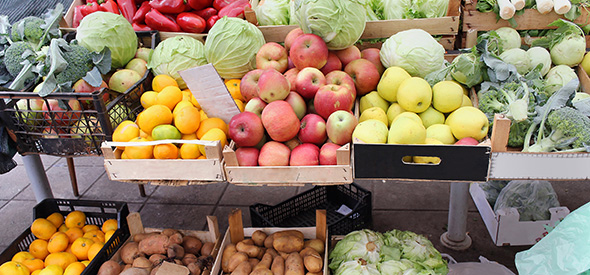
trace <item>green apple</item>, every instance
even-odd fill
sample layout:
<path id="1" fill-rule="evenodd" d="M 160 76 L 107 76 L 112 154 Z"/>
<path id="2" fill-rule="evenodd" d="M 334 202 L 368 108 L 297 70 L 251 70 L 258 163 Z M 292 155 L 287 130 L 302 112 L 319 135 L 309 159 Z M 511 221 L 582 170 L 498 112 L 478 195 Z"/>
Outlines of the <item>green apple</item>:
<path id="1" fill-rule="evenodd" d="M 471 99 L 466 95 L 464 93 L 463 98 L 463 100 L 461 106 L 473 106 Z"/>
<path id="2" fill-rule="evenodd" d="M 389 106 L 389 102 L 382 98 L 381 97 L 376 91 L 373 91 L 365 95 L 360 98 L 360 110 L 358 110 L 362 113 L 363 111 L 372 107 L 378 107 L 384 110 L 386 113 Z"/>
<path id="3" fill-rule="evenodd" d="M 419 115 L 413 112 L 406 111 L 396 116 L 392 122 L 392 125 L 397 119 L 405 117 L 408 118 L 409 118 L 423 125 L 422 123 L 422 119 L 419 116 Z"/>
<path id="4" fill-rule="evenodd" d="M 411 78 L 410 74 L 402 68 L 398 66 L 393 66 L 386 69 L 383 74 L 377 86 L 377 91 L 380 96 L 384 99 L 390 102 L 397 102 L 397 92 L 400 85 L 404 80 Z"/>
<path id="5" fill-rule="evenodd" d="M 426 131 L 424 127 L 421 123 L 417 122 L 413 119 L 406 117 L 401 117 L 394 121 L 391 126 L 389 130 L 387 144 L 423 144 L 425 140 L 426 136 Z"/>
<path id="6" fill-rule="evenodd" d="M 427 156 L 413 156 L 413 162 L 417 163 L 432 164 L 437 164 L 441 162 L 441 160 L 439 157 Z M 426 137 L 424 144 L 439 145 L 444 145 L 441 141 L 431 138 Z"/>
<path id="7" fill-rule="evenodd" d="M 574 98 L 572 99 L 572 103 L 574 103 L 586 98 L 589 98 L 590 96 L 590 94 L 583 92 L 576 92 Z"/>
<path id="8" fill-rule="evenodd" d="M 411 77 L 411 78 L 404 80 L 400 85 L 397 92 L 397 101 L 403 109 L 416 113 L 420 113 L 426 110 L 430 105 L 432 101 L 432 90 L 428 82 L 422 78 L 418 77 Z"/>
<path id="9" fill-rule="evenodd" d="M 463 101 L 463 90 L 461 86 L 455 82 L 451 81 L 440 81 L 432 87 L 432 106 L 437 110 L 443 113 L 449 113 L 455 110 L 460 107 Z"/>
<path id="10" fill-rule="evenodd" d="M 449 125 L 443 124 L 434 124 L 426 128 L 426 137 L 429 138 L 435 139 L 443 143 L 444 144 L 453 144 L 457 141 L 456 140 Z"/>
<path id="11" fill-rule="evenodd" d="M 590 52 L 587 52 L 584 56 L 584 57 L 580 65 L 581 65 L 585 72 L 590 75 Z"/>
<path id="12" fill-rule="evenodd" d="M 445 124 L 450 126 L 452 132 L 455 138 L 459 140 L 466 137 L 471 137 L 477 140 L 481 140 L 486 137 L 488 132 L 489 122 L 485 114 L 477 108 L 470 106 L 465 106 L 459 108 L 451 113 L 446 119 Z"/>
<path id="13" fill-rule="evenodd" d="M 397 102 L 393 102 L 389 107 L 386 114 L 387 114 L 388 120 L 388 126 L 390 126 L 392 122 L 397 116 L 405 111 Z"/>
<path id="14" fill-rule="evenodd" d="M 418 114 L 421 119 L 423 125 L 427 128 L 432 125 L 435 124 L 440 124 L 444 123 L 445 119 L 445 115 L 431 106 L 424 112 Z"/>
<path id="15" fill-rule="evenodd" d="M 389 123 L 387 115 L 385 111 L 379 107 L 372 107 L 367 109 L 362 112 L 359 118 L 359 122 L 360 122 L 371 119 L 375 119 L 383 122 L 386 126 L 390 124 Z"/>
<path id="16" fill-rule="evenodd" d="M 359 140 L 365 143 L 384 144 L 387 142 L 388 134 L 388 129 L 386 124 L 379 120 L 373 119 L 369 119 L 359 123 L 355 128 L 352 134 L 353 140 Z"/>

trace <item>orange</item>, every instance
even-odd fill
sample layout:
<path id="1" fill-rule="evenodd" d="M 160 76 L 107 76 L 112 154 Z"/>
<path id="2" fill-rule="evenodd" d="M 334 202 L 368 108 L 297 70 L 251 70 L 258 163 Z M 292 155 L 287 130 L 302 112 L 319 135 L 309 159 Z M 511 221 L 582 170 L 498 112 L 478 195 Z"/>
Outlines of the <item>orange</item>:
<path id="1" fill-rule="evenodd" d="M 140 98 L 140 102 L 142 106 L 144 109 L 154 105 L 156 104 L 156 98 L 158 94 L 157 92 L 151 91 L 147 91 L 143 93 Z"/>
<path id="2" fill-rule="evenodd" d="M 88 258 L 88 251 L 94 242 L 91 238 L 82 237 L 75 240 L 72 244 L 72 252 L 76 257 L 80 261 L 89 259 Z"/>
<path id="3" fill-rule="evenodd" d="M 181 109 L 174 115 L 174 125 L 182 134 L 186 134 L 195 133 L 198 129 L 200 125 L 200 113 L 198 109 L 194 107 L 185 107 Z"/>
<path id="4" fill-rule="evenodd" d="M 200 156 L 202 155 L 197 144 L 182 144 L 179 151 L 180 155 L 180 158 L 185 159 L 196 159 Z"/>
<path id="5" fill-rule="evenodd" d="M 69 242 L 69 236 L 62 232 L 57 232 L 49 239 L 47 248 L 49 252 L 50 253 L 61 252 L 66 250 L 68 246 Z"/>
<path id="6" fill-rule="evenodd" d="M 137 119 L 137 124 L 141 130 L 148 134 L 151 134 L 153 128 L 159 125 L 166 124 L 171 124 L 173 119 L 172 113 L 170 109 L 164 105 L 157 104 L 150 107 L 141 112 Z"/>
<path id="7" fill-rule="evenodd" d="M 156 97 L 156 104 L 161 104 L 166 106 L 171 110 L 173 110 L 177 103 L 178 103 L 182 100 L 183 96 L 182 92 L 178 87 L 174 86 L 169 86 L 164 88 L 160 91 Z"/>
<path id="8" fill-rule="evenodd" d="M 66 233 L 65 232 L 69 229 L 65 224 L 62 224 L 58 229 L 57 231 L 62 232 Z"/>
<path id="9" fill-rule="evenodd" d="M 112 236 L 115 232 L 117 230 L 109 230 L 105 232 L 105 243 L 108 242 L 108 241 Z"/>
<path id="10" fill-rule="evenodd" d="M 57 231 L 57 228 L 53 223 L 46 219 L 42 218 L 38 218 L 32 223 L 31 228 L 32 233 L 37 237 L 37 238 L 47 240 Z"/>
<path id="11" fill-rule="evenodd" d="M 65 252 L 72 253 L 73 254 L 71 245 L 72 244 L 68 245 L 67 250 L 66 248 Z"/>
<path id="12" fill-rule="evenodd" d="M 79 275 L 83 272 L 86 267 L 82 262 L 77 262 L 70 264 L 64 271 L 63 275 Z"/>
<path id="13" fill-rule="evenodd" d="M 95 242 L 95 243 L 91 245 L 90 249 L 88 251 L 88 260 L 92 261 L 93 258 L 97 255 L 104 245 L 104 243 L 100 242 Z"/>
<path id="14" fill-rule="evenodd" d="M 29 252 L 25 251 L 21 251 L 17 253 L 12 257 L 11 261 L 19 263 L 22 263 L 26 260 L 36 259 L 34 258 L 36 257 Z"/>
<path id="15" fill-rule="evenodd" d="M 200 105 L 194 96 L 192 96 L 191 99 L 191 103 L 197 108 L 201 109 L 201 106 Z"/>
<path id="16" fill-rule="evenodd" d="M 79 228 L 83 228 L 86 222 L 86 215 L 81 211 L 76 210 L 71 212 L 67 215 L 65 219 L 65 223 L 68 228 L 75 228 L 73 227 Z"/>
<path id="17" fill-rule="evenodd" d="M 64 222 L 64 218 L 62 214 L 58 212 L 54 212 L 46 218 L 48 220 L 54 224 L 55 226 L 59 228 L 63 223 Z"/>
<path id="18" fill-rule="evenodd" d="M 207 159 L 206 156 L 202 155 L 197 158 L 198 159 Z"/>
<path id="19" fill-rule="evenodd" d="M 89 260 L 85 260 L 80 262 L 82 263 L 86 266 L 89 266 L 87 265 L 91 262 Z"/>
<path id="20" fill-rule="evenodd" d="M 151 133 L 149 134 L 143 131 L 144 130 L 139 130 L 140 135 L 139 136 L 139 137 L 144 138 L 148 140 L 151 140 Z"/>
<path id="21" fill-rule="evenodd" d="M 61 265 L 48 265 L 50 266 L 46 266 L 44 269 L 43 268 L 39 274 L 40 275 L 63 275 L 64 267 L 63 269 Z"/>
<path id="22" fill-rule="evenodd" d="M 20 263 L 15 262 L 11 261 L 8 261 L 0 265 L 0 274 L 3 275 L 28 275 L 31 273 L 30 272 L 27 267 Z"/>
<path id="23" fill-rule="evenodd" d="M 32 272 L 36 270 L 40 270 L 44 268 L 44 264 L 43 260 L 39 259 L 30 259 L 25 261 L 21 263 L 28 268 L 30 272 Z"/>
<path id="24" fill-rule="evenodd" d="M 103 232 L 99 230 L 93 230 L 95 231 L 90 231 L 86 233 L 85 233 L 83 237 L 92 239 L 95 242 L 103 242 L 103 244 L 105 240 L 105 236 Z"/>
<path id="25" fill-rule="evenodd" d="M 240 91 L 240 84 L 241 80 L 239 79 L 231 79 L 224 82 L 232 98 L 237 99 L 243 101 L 244 99 Z"/>
<path id="26" fill-rule="evenodd" d="M 77 261 L 77 259 L 75 255 L 71 253 L 67 252 L 58 252 L 56 253 L 52 253 L 48 255 L 45 259 L 44 263 L 46 268 L 50 265 L 57 265 L 64 269 L 70 264 Z"/>
<path id="27" fill-rule="evenodd" d="M 118 142 L 127 142 L 134 138 L 139 137 L 140 133 L 139 126 L 133 122 L 129 120 L 124 120 L 126 121 L 121 122 L 114 131 L 112 137 L 113 141 Z M 116 147 L 122 150 L 125 148 L 123 147 Z"/>
<path id="28" fill-rule="evenodd" d="M 218 118 L 205 118 L 207 119 L 202 119 L 199 128 L 196 133 L 197 133 L 197 138 L 201 139 L 206 132 L 213 128 L 218 128 L 222 130 L 226 135 L 227 137 L 228 133 L 228 126 L 222 119 Z"/>
<path id="29" fill-rule="evenodd" d="M 39 275 L 41 271 L 42 270 L 37 270 L 33 271 L 30 275 Z"/>
<path id="30" fill-rule="evenodd" d="M 69 238 L 69 242 L 72 243 L 78 238 L 82 237 L 84 234 L 83 230 L 80 228 L 78 228 L 74 227 L 76 228 L 71 228 L 66 231 L 65 233 L 68 237 Z"/>
<path id="31" fill-rule="evenodd" d="M 196 140 L 197 138 L 196 132 L 188 134 L 182 134 L 181 139 L 186 140 Z"/>
<path id="32" fill-rule="evenodd" d="M 173 116 L 177 116 L 175 115 L 182 109 L 186 107 L 191 107 L 196 109 L 193 104 L 189 101 L 182 100 L 175 106 L 173 112 L 172 111 Z M 198 109 L 197 110 L 198 112 Z"/>
<path id="33" fill-rule="evenodd" d="M 107 219 L 102 225 L 101 230 L 106 233 L 107 231 L 114 230 L 118 229 L 118 223 L 116 219 Z"/>
<path id="34" fill-rule="evenodd" d="M 148 145 L 146 146 L 129 146 L 125 147 L 125 151 L 123 152 L 126 156 L 127 158 L 132 159 L 152 159 L 153 157 L 153 145 Z M 141 138 L 139 137 L 131 140 L 129 141 L 132 142 L 144 142 L 149 141 L 145 138 Z"/>
<path id="35" fill-rule="evenodd" d="M 202 137 L 201 140 L 208 141 L 212 141 L 219 140 L 221 144 L 221 149 L 225 146 L 227 142 L 227 138 L 225 134 L 221 129 L 217 128 L 213 128 L 205 133 Z M 198 145 L 200 151 L 202 155 L 206 156 L 205 150 L 205 146 L 203 145 Z"/>
<path id="36" fill-rule="evenodd" d="M 152 81 L 152 90 L 156 92 L 158 92 L 162 91 L 165 87 L 170 86 L 174 86 L 178 87 L 178 84 L 174 78 L 168 75 L 162 74 L 154 77 Z"/>
<path id="37" fill-rule="evenodd" d="M 98 230 L 102 230 L 101 229 L 99 226 L 91 224 L 87 224 L 89 225 L 85 225 L 82 229 L 84 233 L 86 233 L 90 231 Z"/>
<path id="38" fill-rule="evenodd" d="M 29 251 L 34 257 L 39 259 L 44 260 L 49 253 L 48 249 L 47 251 L 48 242 L 45 240 L 39 239 L 35 239 L 29 246 Z"/>
<path id="39" fill-rule="evenodd" d="M 191 101 L 193 96 L 191 91 L 189 89 L 186 89 L 182 90 L 183 97 L 182 101 L 187 101 L 192 103 Z M 194 107 L 194 104 L 193 105 Z"/>
<path id="40" fill-rule="evenodd" d="M 176 147 L 176 145 L 170 143 L 166 144 L 154 145 L 153 154 L 155 159 L 174 159 L 178 158 L 178 147 Z"/>
<path id="41" fill-rule="evenodd" d="M 234 99 L 234 101 L 236 105 L 240 111 L 240 112 L 244 112 L 245 105 L 244 102 L 238 99 Z"/>

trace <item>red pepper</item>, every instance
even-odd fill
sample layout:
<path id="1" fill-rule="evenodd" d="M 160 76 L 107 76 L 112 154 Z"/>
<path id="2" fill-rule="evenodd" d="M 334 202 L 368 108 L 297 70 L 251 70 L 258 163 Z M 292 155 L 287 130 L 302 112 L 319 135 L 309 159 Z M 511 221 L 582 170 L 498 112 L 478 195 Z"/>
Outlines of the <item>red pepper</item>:
<path id="1" fill-rule="evenodd" d="M 220 10 L 226 6 L 236 1 L 237 0 L 214 0 L 213 3 L 213 7 L 217 10 L 219 11 Z"/>
<path id="2" fill-rule="evenodd" d="M 212 6 L 213 2 L 213 0 L 188 0 L 188 5 L 193 9 L 198 11 Z"/>
<path id="3" fill-rule="evenodd" d="M 186 5 L 184 1 L 185 0 L 151 0 L 149 3 L 153 9 L 157 9 L 158 11 L 162 13 L 166 13 L 177 14 L 182 12 L 185 11 Z"/>
<path id="4" fill-rule="evenodd" d="M 83 16 L 87 16 L 87 15 L 97 11 L 100 11 L 100 7 L 98 3 L 94 2 L 95 3 L 89 3 L 82 8 L 81 7 L 81 12 Z"/>
<path id="5" fill-rule="evenodd" d="M 210 7 L 203 9 L 195 12 L 193 12 L 206 20 L 210 18 L 212 16 L 217 14 L 218 12 L 215 8 Z"/>
<path id="6" fill-rule="evenodd" d="M 173 32 L 181 32 L 180 28 L 176 22 L 170 18 L 160 13 L 157 9 L 153 9 L 147 13 L 146 12 L 145 19 L 145 23 L 151 28 L 155 30 Z"/>
<path id="7" fill-rule="evenodd" d="M 134 0 L 134 3 L 138 6 L 145 2 L 149 2 L 149 0 Z"/>
<path id="8" fill-rule="evenodd" d="M 151 10 L 151 6 L 150 6 L 149 2 L 143 2 L 139 8 L 135 13 L 132 19 L 132 22 L 135 23 L 144 23 L 145 21 L 145 14 Z"/>
<path id="9" fill-rule="evenodd" d="M 73 18 L 73 22 L 72 27 L 76 28 L 78 27 L 81 20 L 84 16 L 82 14 L 82 9 L 86 6 L 84 5 L 80 5 L 75 7 Z"/>
<path id="10" fill-rule="evenodd" d="M 133 18 L 136 12 L 136 5 L 134 0 L 117 0 L 117 2 L 121 11 L 121 13 L 130 23 L 133 22 Z"/>
<path id="11" fill-rule="evenodd" d="M 132 23 L 132 28 L 133 26 L 134 31 L 150 31 L 153 29 L 148 26 L 144 24 L 137 23 L 133 22 L 135 23 Z"/>
<path id="12" fill-rule="evenodd" d="M 184 32 L 193 33 L 201 33 L 205 30 L 206 26 L 206 20 L 196 14 L 189 12 L 184 12 L 177 15 L 176 20 L 177 23 Z"/>
<path id="13" fill-rule="evenodd" d="M 211 29 L 212 27 L 220 18 L 218 15 L 214 15 L 212 16 L 208 19 L 206 21 L 207 25 L 206 29 L 207 31 Z"/>
<path id="14" fill-rule="evenodd" d="M 86 2 L 87 4 L 92 3 L 98 3 L 98 0 L 87 0 Z"/>
<path id="15" fill-rule="evenodd" d="M 243 18 L 244 16 L 244 8 L 248 6 L 252 7 L 251 6 L 249 2 L 249 0 L 238 0 L 234 2 L 221 9 L 218 14 L 221 17 L 227 16 L 230 17 L 239 17 Z"/>
<path id="16" fill-rule="evenodd" d="M 100 5 L 101 11 L 109 12 L 117 14 L 120 14 L 118 5 L 117 4 L 114 0 L 105 0 L 107 1 L 103 1 Z"/>

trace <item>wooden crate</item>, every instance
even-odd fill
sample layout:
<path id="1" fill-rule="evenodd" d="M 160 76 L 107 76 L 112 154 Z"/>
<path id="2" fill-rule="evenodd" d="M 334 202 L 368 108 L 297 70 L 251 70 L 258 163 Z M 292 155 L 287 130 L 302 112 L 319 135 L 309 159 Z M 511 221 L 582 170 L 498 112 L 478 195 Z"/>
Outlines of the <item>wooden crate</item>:
<path id="1" fill-rule="evenodd" d="M 235 244 L 247 237 L 251 237 L 255 231 L 260 230 L 269 235 L 276 232 L 290 229 L 301 231 L 306 239 L 319 239 L 324 241 L 324 255 L 323 274 L 329 275 L 328 260 L 328 233 L 326 223 L 326 210 L 316 210 L 316 227 L 301 227 L 283 228 L 279 227 L 265 228 L 244 228 L 242 221 L 242 213 L 240 209 L 235 209 L 229 216 L 229 227 L 219 247 L 219 252 L 216 257 L 214 266 L 210 275 L 221 275 L 223 274 L 221 266 L 223 251 L 227 245 L 231 243 Z"/>
<path id="2" fill-rule="evenodd" d="M 104 165 L 110 180 L 127 182 L 141 184 L 164 185 L 179 186 L 217 183 L 225 180 L 222 163 L 222 159 L 221 146 L 219 141 L 211 142 L 176 140 L 170 140 L 162 143 L 172 142 L 177 143 L 199 143 L 206 144 L 205 148 L 207 159 L 197 159 L 193 160 L 183 159 L 172 159 L 168 160 L 154 159 L 121 159 L 122 150 L 117 149 L 112 146 L 124 146 L 131 143 L 126 143 L 104 142 L 101 147 L 104 157 Z"/>
<path id="3" fill-rule="evenodd" d="M 348 143 L 337 150 L 337 165 L 296 166 L 239 166 L 235 152 L 236 147 L 233 141 L 227 146 L 223 149 L 224 163 L 224 169 L 227 181 L 231 184 L 253 186 L 265 185 L 274 186 L 300 186 L 309 183 L 316 185 L 324 185 L 347 184 L 352 183 L 351 149 Z"/>

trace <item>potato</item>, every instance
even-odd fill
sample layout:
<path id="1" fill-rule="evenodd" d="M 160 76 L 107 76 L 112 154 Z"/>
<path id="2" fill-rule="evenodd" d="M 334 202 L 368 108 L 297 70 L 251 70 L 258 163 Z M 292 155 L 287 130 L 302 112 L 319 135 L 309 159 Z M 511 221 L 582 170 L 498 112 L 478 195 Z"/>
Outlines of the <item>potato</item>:
<path id="1" fill-rule="evenodd" d="M 251 245 L 254 245 L 254 241 L 251 239 L 245 239 L 241 241 L 245 244 Z"/>
<path id="2" fill-rule="evenodd" d="M 270 269 L 263 267 L 252 271 L 250 274 L 251 275 L 273 275 L 272 271 Z"/>
<path id="3" fill-rule="evenodd" d="M 185 253 L 184 248 L 178 244 L 171 244 L 167 249 L 167 256 L 170 258 L 181 259 L 184 257 Z"/>
<path id="4" fill-rule="evenodd" d="M 266 255 L 266 248 L 262 247 L 258 247 L 260 248 L 260 251 L 256 257 L 257 258 L 261 260 L 264 255 L 265 253 Z"/>
<path id="5" fill-rule="evenodd" d="M 286 236 L 294 236 L 304 239 L 304 236 L 302 232 L 297 230 L 282 230 L 284 231 L 279 231 L 274 233 L 274 238 L 276 238 Z"/>
<path id="6" fill-rule="evenodd" d="M 162 254 L 152 254 L 148 259 L 152 264 L 153 266 L 157 266 L 161 264 L 166 258 L 166 256 Z"/>
<path id="7" fill-rule="evenodd" d="M 119 274 L 122 275 L 149 275 L 150 273 L 151 272 L 146 269 L 139 268 L 133 267 L 126 270 Z"/>
<path id="8" fill-rule="evenodd" d="M 260 261 L 253 269 L 254 270 L 261 268 L 271 269 L 270 268 L 272 264 L 273 258 L 273 257 L 271 254 L 267 253 L 266 252 Z"/>
<path id="9" fill-rule="evenodd" d="M 303 260 L 299 254 L 300 253 L 294 252 L 290 253 L 288 257 L 285 261 L 285 275 L 304 275 L 305 273 L 305 269 L 303 264 Z"/>
<path id="10" fill-rule="evenodd" d="M 186 266 L 188 266 L 188 264 L 197 262 L 198 259 L 197 258 L 194 254 L 186 253 L 182 259 L 183 264 Z"/>
<path id="11" fill-rule="evenodd" d="M 242 241 L 241 241 L 237 243 L 236 246 L 237 251 L 246 253 L 249 257 L 256 257 L 259 255 L 261 248 L 256 246 L 252 244 L 246 244 Z"/>
<path id="12" fill-rule="evenodd" d="M 268 235 L 264 232 L 260 230 L 255 230 L 257 231 L 253 232 L 252 237 L 251 237 L 254 242 L 254 244 L 261 247 L 264 246 L 264 242 L 267 236 Z"/>
<path id="13" fill-rule="evenodd" d="M 164 229 L 159 233 L 165 235 L 169 237 L 173 235 L 174 234 L 179 233 L 179 231 L 175 229 L 171 229 L 167 228 L 168 229 Z"/>
<path id="14" fill-rule="evenodd" d="M 140 268 L 147 269 L 151 271 L 152 265 L 152 264 L 147 258 L 143 257 L 139 257 L 135 259 L 134 260 L 132 266 L 135 267 Z"/>
<path id="15" fill-rule="evenodd" d="M 167 254 L 167 249 L 169 245 L 169 240 L 168 236 L 161 234 L 158 235 L 153 235 L 146 238 L 139 242 L 138 248 L 140 252 L 147 255 L 158 254 Z"/>
<path id="16" fill-rule="evenodd" d="M 196 237 L 192 236 L 184 236 L 183 240 L 182 245 L 184 248 L 186 253 L 190 253 L 196 255 L 198 255 L 203 245 L 200 239 Z"/>
<path id="17" fill-rule="evenodd" d="M 322 271 L 323 265 L 323 259 L 318 255 L 320 254 L 311 254 L 303 258 L 305 268 L 310 272 L 318 272 Z"/>
<path id="18" fill-rule="evenodd" d="M 267 237 L 264 242 L 264 247 L 269 248 L 273 248 L 274 234 L 274 233 L 268 236 Z"/>
<path id="19" fill-rule="evenodd" d="M 190 264 L 186 265 L 189 270 L 190 274 L 191 275 L 201 275 L 202 271 L 201 267 L 197 264 L 193 262 L 194 263 L 188 263 Z"/>
<path id="20" fill-rule="evenodd" d="M 108 260 L 103 263 L 97 273 L 97 275 L 117 275 L 122 272 L 122 268 L 118 262 L 112 260 Z"/>
<path id="21" fill-rule="evenodd" d="M 321 272 L 308 272 L 304 275 L 323 275 L 323 271 L 319 271 Z"/>
<path id="22" fill-rule="evenodd" d="M 170 244 L 177 244 L 181 245 L 183 242 L 183 235 L 181 233 L 177 232 L 169 236 L 169 240 Z"/>
<path id="23" fill-rule="evenodd" d="M 225 248 L 222 255 L 222 260 L 221 264 L 223 272 L 225 273 L 229 273 L 229 263 L 230 259 L 237 251 L 234 244 L 230 244 L 225 247 Z"/>
<path id="24" fill-rule="evenodd" d="M 249 258 L 248 260 L 252 268 L 253 270 L 254 268 L 260 261 L 259 259 L 255 258 Z"/>
<path id="25" fill-rule="evenodd" d="M 206 256 L 212 255 L 211 254 L 214 248 L 215 244 L 214 242 L 206 242 L 204 243 L 203 243 L 201 248 L 200 250 L 200 254 Z M 186 247 L 185 250 L 186 252 Z"/>
<path id="26" fill-rule="evenodd" d="M 279 255 L 279 253 L 273 248 L 267 248 L 265 252 L 266 253 L 268 253 L 272 255 L 273 257 L 273 258 Z"/>
<path id="27" fill-rule="evenodd" d="M 154 235 L 158 235 L 161 234 L 156 232 L 152 232 L 150 233 L 140 233 L 133 236 L 133 241 L 138 243 L 142 240 L 150 236 Z"/>
<path id="28" fill-rule="evenodd" d="M 242 261 L 231 273 L 231 275 L 249 275 L 252 270 L 250 263 L 247 261 Z"/>
<path id="29" fill-rule="evenodd" d="M 318 255 L 319 257 L 319 253 L 314 249 L 310 247 L 306 247 L 299 252 L 301 257 L 304 258 L 309 255 L 312 254 Z"/>
<path id="30" fill-rule="evenodd" d="M 162 266 L 160 265 L 155 267 L 154 267 L 151 272 L 150 275 L 155 275 L 158 271 L 158 269 Z"/>
<path id="31" fill-rule="evenodd" d="M 279 251 L 280 256 L 285 260 L 288 258 L 289 254 L 290 253 L 280 252 Z"/>
<path id="32" fill-rule="evenodd" d="M 141 254 L 138 247 L 138 243 L 134 242 L 128 242 L 121 248 L 121 252 L 120 253 L 122 261 L 126 264 L 132 264 L 134 259 L 140 256 L 141 256 Z"/>
<path id="33" fill-rule="evenodd" d="M 229 260 L 228 267 L 229 272 L 233 272 L 237 267 L 239 264 L 245 261 L 248 262 L 248 255 L 242 252 L 237 252 L 231 256 Z"/>
<path id="34" fill-rule="evenodd" d="M 174 263 L 178 265 L 183 265 L 182 261 L 179 259 L 174 259 L 173 262 Z"/>
<path id="35" fill-rule="evenodd" d="M 273 262 L 271 266 L 271 270 L 273 273 L 273 275 L 284 275 L 285 271 L 285 258 L 284 260 L 282 256 L 275 256 L 273 260 Z"/>
<path id="36" fill-rule="evenodd" d="M 306 247 L 310 247 L 314 248 L 321 256 L 324 252 L 325 248 L 324 243 L 322 240 L 318 239 L 311 239 L 313 240 L 309 240 L 305 241 L 304 245 L 304 249 Z"/>
<path id="37" fill-rule="evenodd" d="M 132 266 L 131 264 L 126 264 L 123 268 L 122 272 L 123 271 L 124 271 L 133 267 Z"/>
<path id="38" fill-rule="evenodd" d="M 279 252 L 283 252 L 287 253 L 298 252 L 302 250 L 304 245 L 304 243 L 303 239 L 298 237 L 294 235 L 286 235 L 282 236 L 275 236 L 273 242 L 273 248 Z"/>

